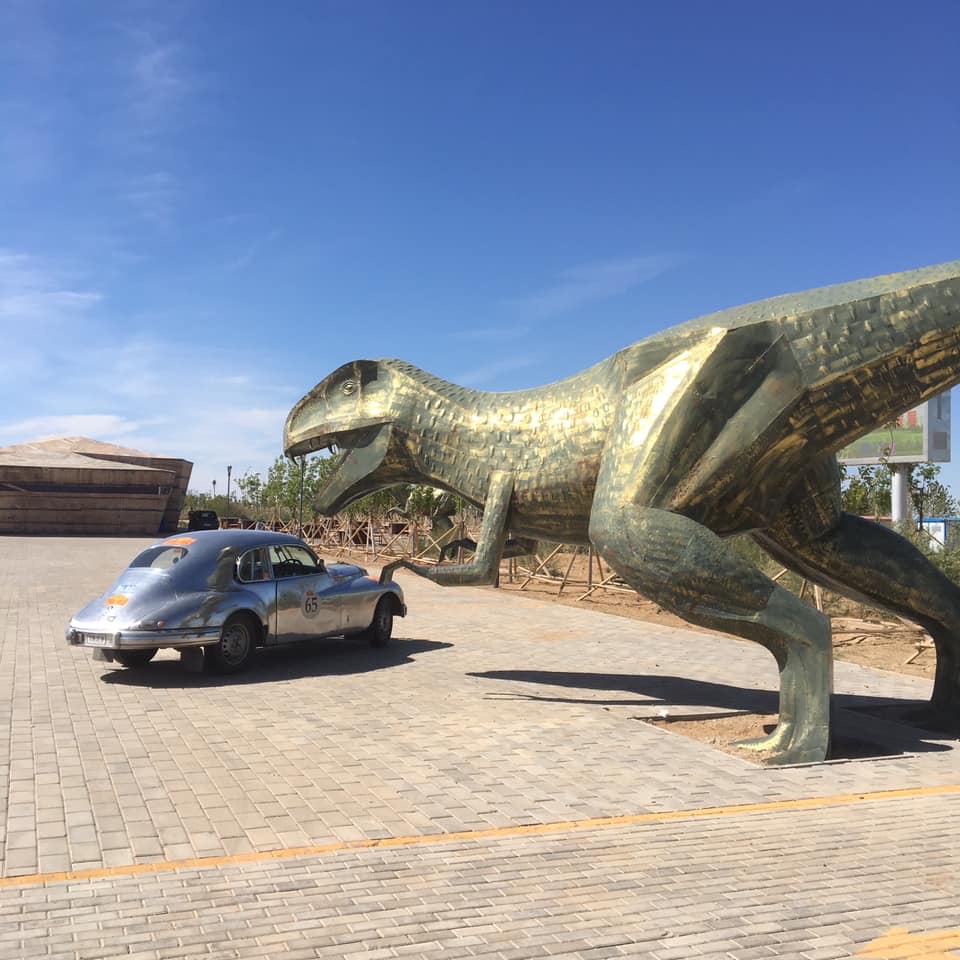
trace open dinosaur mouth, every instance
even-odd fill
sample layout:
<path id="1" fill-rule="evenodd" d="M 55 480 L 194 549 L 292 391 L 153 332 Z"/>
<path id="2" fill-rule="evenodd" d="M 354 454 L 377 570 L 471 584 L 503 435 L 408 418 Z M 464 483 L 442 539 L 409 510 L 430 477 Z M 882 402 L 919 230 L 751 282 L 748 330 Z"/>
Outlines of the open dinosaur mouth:
<path id="1" fill-rule="evenodd" d="M 386 424 L 381 423 L 357 429 L 314 434 L 288 443 L 285 447 L 286 456 L 295 457 L 326 449 L 333 454 L 325 484 L 317 495 L 315 505 L 319 513 L 330 515 L 367 493 L 379 488 L 376 476 L 384 461 L 390 441 L 390 430 Z"/>
<path id="2" fill-rule="evenodd" d="M 340 431 L 306 437 L 288 444 L 285 448 L 285 454 L 291 458 L 326 449 L 336 459 L 342 459 L 348 454 L 350 450 L 366 446 L 375 439 L 380 427 L 379 423 L 378 426 L 346 431 Z"/>

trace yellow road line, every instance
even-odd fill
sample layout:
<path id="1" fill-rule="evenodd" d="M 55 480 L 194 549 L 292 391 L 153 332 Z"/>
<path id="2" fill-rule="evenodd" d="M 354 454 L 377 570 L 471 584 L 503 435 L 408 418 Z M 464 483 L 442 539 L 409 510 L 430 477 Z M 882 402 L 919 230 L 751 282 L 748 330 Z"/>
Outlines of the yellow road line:
<path id="1" fill-rule="evenodd" d="M 143 863 L 0 878 L 0 888 L 112 877 L 110 878 L 194 869 L 210 869 L 225 866 L 316 856 L 363 849 L 386 849 L 410 846 L 430 846 L 459 842 L 552 834 L 578 830 L 665 823 L 675 821 L 799 810 L 808 810 L 860 803 L 960 794 L 960 784 L 944 785 L 714 807 L 699 808 L 522 825 L 436 834 L 427 834 L 346 841 L 229 855 Z"/>

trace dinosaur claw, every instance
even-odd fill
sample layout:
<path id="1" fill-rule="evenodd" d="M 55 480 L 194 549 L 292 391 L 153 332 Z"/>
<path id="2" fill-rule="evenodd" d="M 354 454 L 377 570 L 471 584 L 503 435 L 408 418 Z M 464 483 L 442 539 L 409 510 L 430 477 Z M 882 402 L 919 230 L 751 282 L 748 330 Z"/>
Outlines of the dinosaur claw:
<path id="1" fill-rule="evenodd" d="M 768 765 L 790 765 L 823 762 L 827 756 L 829 745 L 829 728 L 811 729 L 806 736 L 801 736 L 799 726 L 790 720 L 778 724 L 772 733 L 764 737 L 747 739 L 735 742 L 734 746 L 744 750 L 768 754 L 761 759 Z"/>

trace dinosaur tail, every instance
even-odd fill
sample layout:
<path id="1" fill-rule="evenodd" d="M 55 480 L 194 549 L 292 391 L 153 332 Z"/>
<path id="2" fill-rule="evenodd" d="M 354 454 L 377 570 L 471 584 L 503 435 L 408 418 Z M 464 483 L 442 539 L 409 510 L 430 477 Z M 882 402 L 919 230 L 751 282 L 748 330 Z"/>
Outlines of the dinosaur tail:
<path id="1" fill-rule="evenodd" d="M 870 430 L 887 423 L 906 410 L 960 382 L 960 261 L 827 289 L 851 298 L 833 297 L 833 306 L 817 306 L 782 319 L 780 326 L 796 362 L 806 391 L 808 412 L 819 420 L 820 434 L 834 452 Z"/>

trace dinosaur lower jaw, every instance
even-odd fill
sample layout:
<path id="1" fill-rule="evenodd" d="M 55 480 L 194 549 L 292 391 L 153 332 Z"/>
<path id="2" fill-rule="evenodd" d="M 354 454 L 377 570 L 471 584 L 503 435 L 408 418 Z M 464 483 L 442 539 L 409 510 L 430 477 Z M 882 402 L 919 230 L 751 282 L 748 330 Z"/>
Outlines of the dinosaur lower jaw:
<path id="1" fill-rule="evenodd" d="M 380 468 L 384 465 L 390 444 L 391 429 L 386 424 L 361 429 L 320 434 L 287 444 L 285 453 L 292 457 L 327 448 L 339 451 L 332 460 L 328 479 L 313 504 L 318 512 L 325 515 L 335 514 L 355 500 L 386 485 L 380 475 Z"/>

